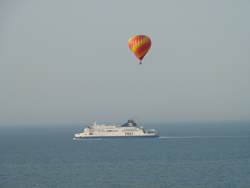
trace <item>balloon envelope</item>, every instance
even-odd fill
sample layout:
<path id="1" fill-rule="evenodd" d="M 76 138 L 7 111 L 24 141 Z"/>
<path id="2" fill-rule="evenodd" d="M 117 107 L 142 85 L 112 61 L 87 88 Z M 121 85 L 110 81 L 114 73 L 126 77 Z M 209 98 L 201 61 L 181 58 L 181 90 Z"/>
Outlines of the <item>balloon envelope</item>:
<path id="1" fill-rule="evenodd" d="M 140 61 L 142 60 L 149 50 L 151 46 L 151 42 L 150 38 L 144 35 L 136 35 L 132 37 L 131 37 L 128 42 L 129 47 L 131 50 Z"/>

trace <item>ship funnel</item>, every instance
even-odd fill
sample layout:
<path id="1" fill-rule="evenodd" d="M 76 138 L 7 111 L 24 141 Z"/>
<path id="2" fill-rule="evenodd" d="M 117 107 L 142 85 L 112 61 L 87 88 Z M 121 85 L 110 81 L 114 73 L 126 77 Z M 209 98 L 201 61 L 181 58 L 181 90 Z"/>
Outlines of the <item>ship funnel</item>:
<path id="1" fill-rule="evenodd" d="M 137 124 L 133 121 L 135 120 L 128 120 L 127 123 L 123 124 L 122 127 L 137 127 Z"/>

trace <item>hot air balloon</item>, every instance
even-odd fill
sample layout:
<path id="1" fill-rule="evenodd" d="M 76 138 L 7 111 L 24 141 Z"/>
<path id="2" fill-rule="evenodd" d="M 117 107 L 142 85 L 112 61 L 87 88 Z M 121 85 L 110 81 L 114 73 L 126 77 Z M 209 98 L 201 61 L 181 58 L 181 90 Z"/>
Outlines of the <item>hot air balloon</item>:
<path id="1" fill-rule="evenodd" d="M 136 36 L 131 37 L 128 42 L 129 47 L 131 50 L 140 61 L 140 66 L 142 60 L 149 50 L 151 46 L 151 42 L 150 38 L 144 35 L 134 35 Z"/>

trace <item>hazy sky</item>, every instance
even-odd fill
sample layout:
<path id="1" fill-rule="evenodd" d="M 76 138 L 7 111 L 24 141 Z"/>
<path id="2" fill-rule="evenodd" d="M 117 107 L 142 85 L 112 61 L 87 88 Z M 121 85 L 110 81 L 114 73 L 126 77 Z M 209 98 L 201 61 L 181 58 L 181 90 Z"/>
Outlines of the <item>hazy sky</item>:
<path id="1" fill-rule="evenodd" d="M 116 0 L 75 0 L 71 1 L 55 0 L 22 0 L 0 0 L 0 125 L 14 125 L 63 124 L 75 124 L 96 121 L 100 123 L 125 122 L 129 118 L 144 122 L 156 122 L 224 120 L 250 120 L 250 1 L 246 0 L 233 1 L 171 0 L 143 0 L 139 1 L 133 0 L 120 1 Z M 152 46 L 141 65 L 128 46 L 129 37 L 140 34 L 144 34 L 151 38 Z"/>

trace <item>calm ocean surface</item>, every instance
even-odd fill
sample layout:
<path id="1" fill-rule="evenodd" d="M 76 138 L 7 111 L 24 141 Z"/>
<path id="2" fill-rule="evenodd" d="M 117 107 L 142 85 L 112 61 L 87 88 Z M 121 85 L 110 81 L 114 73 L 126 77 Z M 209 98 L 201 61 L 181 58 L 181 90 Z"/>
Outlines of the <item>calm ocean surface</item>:
<path id="1" fill-rule="evenodd" d="M 0 127 L 0 188 L 52 187 L 65 188 L 77 187 L 100 188 L 124 188 L 128 187 L 139 188 L 163 188 L 167 187 L 194 188 L 230 188 L 250 188 L 250 122 L 225 122 L 223 123 L 178 123 L 154 124 L 154 125 L 138 123 L 138 126 L 143 126 L 146 128 L 155 128 L 160 134 L 160 138 L 126 139 L 73 140 L 73 134 L 82 132 L 85 125 L 63 126 L 48 126 Z"/>

